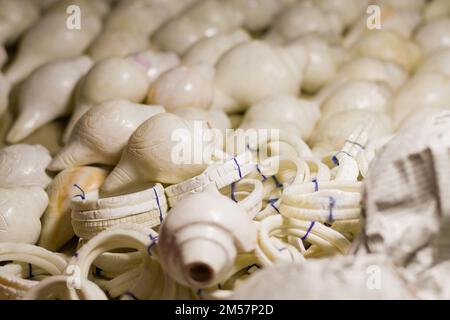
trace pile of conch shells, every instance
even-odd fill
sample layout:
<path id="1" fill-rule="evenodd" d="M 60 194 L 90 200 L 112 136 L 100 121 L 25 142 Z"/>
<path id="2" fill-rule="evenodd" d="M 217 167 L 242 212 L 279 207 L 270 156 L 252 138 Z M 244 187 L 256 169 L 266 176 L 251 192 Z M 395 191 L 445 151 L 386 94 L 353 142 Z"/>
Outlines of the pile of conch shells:
<path id="1" fill-rule="evenodd" d="M 100 0 L 0 0 L 0 299 L 365 299 L 450 299 L 450 250 L 450 2 L 445 0 Z M 192 154 L 180 161 L 180 145 L 192 147 Z M 248 136 L 241 147 L 233 142 L 252 132 L 259 136 Z"/>

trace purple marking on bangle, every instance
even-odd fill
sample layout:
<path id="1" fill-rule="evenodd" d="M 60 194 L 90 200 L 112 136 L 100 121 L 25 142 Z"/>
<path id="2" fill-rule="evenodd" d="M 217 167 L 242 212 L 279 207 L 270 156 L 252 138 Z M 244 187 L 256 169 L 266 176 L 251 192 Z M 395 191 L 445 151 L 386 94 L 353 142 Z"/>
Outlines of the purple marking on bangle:
<path id="1" fill-rule="evenodd" d="M 315 178 L 311 181 L 315 184 L 315 188 L 314 190 L 316 193 L 319 189 L 317 178 Z"/>
<path id="2" fill-rule="evenodd" d="M 276 185 L 276 188 L 283 188 L 283 184 L 279 182 L 279 181 L 276 177 L 275 175 L 271 177 L 274 181 Z"/>
<path id="3" fill-rule="evenodd" d="M 157 241 L 159 237 L 157 236 L 153 237 L 150 233 L 149 236 L 149 237 L 152 242 L 151 242 L 147 248 L 147 252 L 149 256 L 152 256 L 151 250 L 157 243 Z"/>
<path id="4" fill-rule="evenodd" d="M 355 141 L 347 140 L 345 142 L 351 143 L 351 144 L 359 146 L 360 148 L 364 150 L 365 148 L 365 146 Z"/>
<path id="5" fill-rule="evenodd" d="M 83 189 L 77 184 L 73 184 L 73 188 L 74 187 L 78 189 L 83 193 L 79 195 L 75 195 L 73 198 L 79 197 L 83 200 L 85 200 L 85 193 Z"/>
<path id="6" fill-rule="evenodd" d="M 236 159 L 237 158 L 233 158 L 234 161 L 237 166 L 238 170 L 239 178 L 242 179 L 242 176 L 241 169 Z"/>
<path id="7" fill-rule="evenodd" d="M 353 158 L 352 155 L 351 155 L 347 152 L 342 150 L 338 152 L 332 157 L 332 160 L 334 164 L 339 166 L 339 159 L 338 161 L 337 156 L 341 153 L 343 153 L 352 158 Z"/>
<path id="8" fill-rule="evenodd" d="M 304 241 L 308 238 L 307 237 L 311 231 L 315 223 L 315 221 L 311 221 L 311 223 L 305 235 L 305 236 L 302 237 L 301 240 Z"/>
<path id="9" fill-rule="evenodd" d="M 159 211 L 159 216 L 160 222 L 161 224 L 163 220 L 162 211 L 160 205 L 159 198 L 155 189 L 153 187 L 153 189 L 155 196 Z"/>
<path id="10" fill-rule="evenodd" d="M 333 209 L 335 205 L 335 203 L 336 201 L 334 197 L 330 196 L 329 199 L 329 215 L 328 220 L 329 222 L 333 222 Z"/>
<path id="11" fill-rule="evenodd" d="M 275 205 L 275 202 L 279 200 L 278 198 L 273 198 L 275 199 L 269 199 L 268 202 L 271 206 L 271 207 L 275 209 L 277 213 L 281 214 L 279 210 Z"/>
<path id="12" fill-rule="evenodd" d="M 32 265 L 31 264 L 27 264 L 29 265 L 28 271 L 30 272 L 28 272 L 29 276 L 29 278 L 32 278 L 33 277 L 32 270 Z"/>
<path id="13" fill-rule="evenodd" d="M 74 257 L 78 257 L 78 252 L 76 251 L 73 255 Z"/>
<path id="14" fill-rule="evenodd" d="M 135 300 L 139 300 L 132 292 L 128 291 L 127 291 L 123 294 L 130 297 L 134 299 Z"/>
<path id="15" fill-rule="evenodd" d="M 237 203 L 238 202 L 235 197 L 235 190 L 236 186 L 234 182 L 231 185 L 231 199 L 235 202 Z"/>
<path id="16" fill-rule="evenodd" d="M 263 174 L 262 173 L 257 163 L 256 165 L 256 169 L 260 175 L 261 175 L 263 179 L 262 182 L 266 181 L 267 179 L 267 177 Z"/>

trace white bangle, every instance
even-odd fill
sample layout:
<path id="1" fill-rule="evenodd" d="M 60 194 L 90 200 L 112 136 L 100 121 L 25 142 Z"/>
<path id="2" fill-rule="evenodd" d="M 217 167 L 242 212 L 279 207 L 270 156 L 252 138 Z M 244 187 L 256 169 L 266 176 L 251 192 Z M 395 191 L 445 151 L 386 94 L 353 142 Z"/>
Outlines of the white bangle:
<path id="1" fill-rule="evenodd" d="M 220 165 L 214 165 L 210 166 L 200 175 L 174 185 L 167 187 L 165 190 L 168 200 L 169 205 L 172 206 L 177 202 L 186 196 L 192 193 L 202 192 L 205 188 L 211 184 L 215 184 L 218 190 L 240 180 L 249 174 L 254 169 L 254 165 L 250 151 L 248 151 L 231 159 Z"/>
<path id="2" fill-rule="evenodd" d="M 72 210 L 72 225 L 77 236 L 84 239 L 89 239 L 107 228 L 123 223 L 132 223 L 141 224 L 149 228 L 154 227 L 160 224 L 165 216 L 167 211 L 167 203 L 163 188 L 161 184 L 156 184 L 154 187 L 137 192 L 118 196 L 102 198 L 98 198 L 98 190 L 87 194 L 83 197 L 73 199 L 71 204 Z"/>
<path id="3" fill-rule="evenodd" d="M 260 227 L 258 233 L 258 245 L 255 253 L 262 266 L 267 266 L 272 264 L 276 261 L 293 261 L 291 255 L 283 254 L 273 243 L 270 236 L 277 231 L 281 231 L 283 235 L 289 235 L 297 237 L 312 244 L 344 254 L 349 250 L 350 243 L 346 238 L 336 231 L 318 222 L 312 221 L 305 221 L 286 218 L 280 215 L 275 215 L 266 218 L 260 222 Z"/>
<path id="4" fill-rule="evenodd" d="M 252 220 L 261 209 L 263 197 L 263 188 L 262 184 L 259 180 L 251 179 L 243 179 L 220 190 L 223 194 L 229 197 L 244 209 Z"/>
<path id="5" fill-rule="evenodd" d="M 31 265 L 35 265 L 50 275 L 57 275 L 62 273 L 66 265 L 66 261 L 60 256 L 43 248 L 29 244 L 7 243 L 0 243 L 0 262 L 5 261 L 15 261 L 24 262 L 30 264 L 30 271 L 31 269 Z M 20 299 L 24 297 L 28 291 L 39 283 L 38 281 L 24 279 L 17 275 L 12 274 L 4 270 L 0 270 L 0 299 Z"/>

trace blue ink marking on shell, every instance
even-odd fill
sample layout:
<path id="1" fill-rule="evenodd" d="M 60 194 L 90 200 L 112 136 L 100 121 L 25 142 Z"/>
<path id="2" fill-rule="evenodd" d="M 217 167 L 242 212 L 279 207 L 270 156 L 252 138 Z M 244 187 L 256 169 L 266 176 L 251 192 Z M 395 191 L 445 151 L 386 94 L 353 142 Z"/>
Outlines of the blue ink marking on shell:
<path id="1" fill-rule="evenodd" d="M 271 206 L 272 208 L 276 210 L 277 213 L 281 214 L 279 210 L 275 205 L 275 202 L 279 200 L 278 198 L 273 198 L 275 199 L 269 199 L 268 202 Z"/>
<path id="2" fill-rule="evenodd" d="M 315 178 L 311 181 L 315 184 L 315 188 L 314 190 L 316 193 L 319 189 L 317 178 Z"/>
<path id="3" fill-rule="evenodd" d="M 233 158 L 234 161 L 237 166 L 239 177 L 241 180 L 242 178 L 242 176 L 241 169 L 236 159 L 237 158 Z"/>
<path id="4" fill-rule="evenodd" d="M 83 193 L 79 195 L 76 195 L 72 198 L 79 197 L 83 200 L 85 200 L 85 193 L 83 189 L 77 184 L 73 184 L 73 188 L 74 187 L 78 189 Z"/>
<path id="5" fill-rule="evenodd" d="M 365 148 L 365 146 L 355 141 L 347 140 L 346 141 L 346 142 L 351 143 L 351 144 L 359 146 L 360 148 L 364 150 Z"/>
<path id="6" fill-rule="evenodd" d="M 328 220 L 329 222 L 333 222 L 333 209 L 335 205 L 335 203 L 336 201 L 334 197 L 330 196 L 329 199 L 329 215 Z"/>
<path id="7" fill-rule="evenodd" d="M 305 237 L 304 235 L 301 239 L 302 241 L 306 240 L 313 227 L 315 223 L 315 221 L 312 221 L 305 235 Z"/>
<path id="8" fill-rule="evenodd" d="M 267 180 L 267 177 L 263 174 L 262 173 L 257 163 L 256 168 L 256 169 L 258 172 L 262 177 L 263 178 L 262 181 L 263 182 Z"/>
<path id="9" fill-rule="evenodd" d="M 276 188 L 283 188 L 283 184 L 279 182 L 279 181 L 276 177 L 275 175 L 271 177 L 274 181 L 276 185 Z"/>
<path id="10" fill-rule="evenodd" d="M 160 224 L 163 220 L 162 211 L 160 205 L 159 198 L 155 189 L 153 187 L 153 189 L 155 196 L 159 211 L 159 214 Z"/>

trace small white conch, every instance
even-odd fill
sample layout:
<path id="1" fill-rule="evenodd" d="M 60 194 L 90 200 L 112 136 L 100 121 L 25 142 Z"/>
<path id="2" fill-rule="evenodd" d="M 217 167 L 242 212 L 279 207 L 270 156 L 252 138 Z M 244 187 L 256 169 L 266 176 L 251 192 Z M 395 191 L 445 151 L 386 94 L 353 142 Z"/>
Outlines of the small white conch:
<path id="1" fill-rule="evenodd" d="M 41 224 L 40 219 L 48 204 L 48 197 L 45 191 L 40 187 L 32 187 L 28 188 L 22 188 L 0 189 L 0 242 L 13 242 L 33 244 L 37 242 L 41 229 Z"/>
<path id="2" fill-rule="evenodd" d="M 205 189 L 202 193 L 191 194 L 179 201 L 169 212 L 161 227 L 158 242 L 158 254 L 159 260 L 165 271 L 178 282 L 192 288 L 206 288 L 217 284 L 225 278 L 232 267 L 238 253 L 251 252 L 256 247 L 256 227 L 243 208 L 229 198 L 219 193 L 215 187 Z"/>
<path id="3" fill-rule="evenodd" d="M 298 44 L 304 46 L 307 52 L 308 60 L 305 70 L 304 79 L 302 89 L 308 92 L 315 92 L 332 79 L 341 63 L 348 58 L 344 49 L 340 47 L 331 45 L 323 38 L 316 35 L 307 35 L 296 39 L 292 44 Z"/>
<path id="4" fill-rule="evenodd" d="M 131 59 L 119 58 L 110 58 L 102 60 L 95 64 L 92 68 L 81 81 L 76 93 L 74 110 L 65 130 L 63 137 L 63 142 L 67 142 L 78 120 L 91 108 L 96 105 L 104 102 L 123 99 L 138 103 L 143 100 L 148 90 L 149 82 L 146 72 L 146 68 Z"/>
<path id="5" fill-rule="evenodd" d="M 396 129 L 400 126 L 402 122 L 410 113 L 423 107 L 434 108 L 450 108 L 450 77 L 437 73 L 419 73 L 408 81 L 403 88 L 401 88 L 391 102 L 390 114 L 393 120 L 394 126 Z"/>
<path id="6" fill-rule="evenodd" d="M 180 60 L 178 56 L 174 53 L 170 52 L 160 52 L 152 50 L 147 50 L 139 52 L 130 55 L 128 58 L 141 65 L 146 69 L 148 78 L 152 84 L 160 75 L 169 70 L 175 67 L 180 64 Z"/>
<path id="7" fill-rule="evenodd" d="M 125 30 L 112 30 L 101 33 L 88 48 L 87 53 L 94 61 L 99 61 L 106 58 L 115 57 L 123 57 L 134 52 L 143 50 L 149 47 L 149 39 L 145 34 L 129 32 Z"/>
<path id="8" fill-rule="evenodd" d="M 399 64 L 408 71 L 412 70 L 420 60 L 422 53 L 420 47 L 414 42 L 399 35 L 391 31 L 382 29 L 380 30 L 373 30 L 365 34 L 351 49 L 353 53 L 357 55 L 377 58 Z"/>
<path id="9" fill-rule="evenodd" d="M 437 51 L 434 53 L 429 55 L 418 67 L 415 74 L 426 73 L 440 73 L 444 75 L 450 76 L 450 48 L 446 48 Z"/>
<path id="10" fill-rule="evenodd" d="M 50 177 L 46 174 L 45 169 L 51 160 L 51 156 L 46 148 L 40 145 L 35 145 L 17 144 L 0 149 L 0 188 L 8 188 L 21 187 L 38 186 L 45 188 L 51 181 Z"/>
<path id="11" fill-rule="evenodd" d="M 57 175 L 49 186 L 47 190 L 49 198 L 49 205 L 41 219 L 42 225 L 42 229 L 38 244 L 40 246 L 53 251 L 58 250 L 75 235 L 71 223 L 71 202 L 74 197 L 80 197 L 87 193 L 100 187 L 107 175 L 107 170 L 94 167 L 76 167 L 64 170 Z"/>
<path id="12" fill-rule="evenodd" d="M 310 142 L 314 148 L 313 150 L 314 154 L 320 156 L 322 152 L 327 152 L 340 150 L 345 143 L 346 139 L 350 136 L 355 128 L 360 125 L 367 125 L 371 123 L 373 124 L 369 133 L 369 140 L 371 140 L 389 135 L 392 131 L 392 124 L 390 118 L 384 113 L 365 111 L 366 110 L 349 110 L 322 117 L 318 122 L 311 137 Z"/>
<path id="13" fill-rule="evenodd" d="M 236 46 L 224 54 L 216 65 L 216 93 L 214 100 L 213 107 L 222 109 L 228 113 L 241 111 L 245 110 L 254 103 L 261 99 L 271 95 L 279 94 L 298 95 L 302 82 L 304 69 L 307 61 L 307 57 L 305 49 L 300 45 L 292 45 L 285 47 L 278 47 L 272 46 L 264 42 L 255 40 L 242 43 Z"/>
<path id="14" fill-rule="evenodd" d="M 48 167 L 49 170 L 56 171 L 75 166 L 96 163 L 111 165 L 115 165 L 119 160 L 123 150 L 133 132 L 145 121 L 155 115 L 165 111 L 163 107 L 138 104 L 122 100 L 118 100 L 104 103 L 96 106 L 83 115 L 76 125 L 68 143 L 63 148 L 55 157 Z"/>
<path id="15" fill-rule="evenodd" d="M 207 164 L 204 160 L 205 155 L 213 155 L 218 142 L 213 139 L 206 142 L 202 140 L 207 128 L 206 123 L 199 121 L 185 120 L 171 113 L 160 113 L 143 122 L 131 136 L 119 162 L 107 178 L 101 188 L 104 192 L 114 192 L 140 182 L 155 181 L 172 184 L 181 182 L 201 173 L 205 170 Z"/>
<path id="16" fill-rule="evenodd" d="M 270 30 L 265 37 L 268 42 L 275 44 L 282 44 L 287 43 L 302 35 L 317 34 L 333 41 L 339 39 L 344 27 L 342 20 L 339 15 L 333 12 L 327 12 L 321 9 L 316 5 L 309 2 L 301 1 L 290 6 L 279 15 L 274 21 Z"/>
<path id="17" fill-rule="evenodd" d="M 185 53 L 191 46 L 202 38 L 214 36 L 215 34 L 227 32 L 237 28 L 243 23 L 243 17 L 242 13 L 229 3 L 218 0 L 200 0 L 178 16 L 170 20 L 155 32 L 153 39 L 154 44 L 163 51 L 172 51 L 180 55 Z"/>
<path id="18" fill-rule="evenodd" d="M 422 26 L 417 32 L 415 36 L 416 42 L 420 44 L 425 54 L 428 55 L 440 49 L 450 47 L 450 18 L 444 18 L 432 21 Z"/>
<path id="19" fill-rule="evenodd" d="M 214 66 L 221 56 L 228 50 L 242 42 L 250 40 L 250 35 L 242 29 L 238 29 L 228 33 L 218 34 L 212 37 L 202 39 L 195 43 L 183 57 L 182 62 L 186 65 L 193 65 L 201 63 L 206 63 L 212 66 Z"/>
<path id="20" fill-rule="evenodd" d="M 274 95 L 263 99 L 252 105 L 245 114 L 243 121 L 239 127 L 244 129 L 253 128 L 261 128 L 278 127 L 281 129 L 290 131 L 294 134 L 301 137 L 302 139 L 307 140 L 312 132 L 317 121 L 319 119 L 320 113 L 318 106 L 313 102 L 303 99 L 299 99 L 293 96 L 281 95 Z"/>
<path id="21" fill-rule="evenodd" d="M 209 108 L 213 100 L 214 92 L 214 68 L 206 64 L 189 66 L 180 66 L 170 70 L 159 77 L 151 86 L 147 98 L 147 104 L 163 105 L 169 112 L 177 108 L 190 107 L 205 109 Z"/>
<path id="22" fill-rule="evenodd" d="M 11 88 L 11 86 L 9 82 L 1 72 L 0 73 L 0 117 L 7 110 L 9 103 L 9 95 Z"/>
<path id="23" fill-rule="evenodd" d="M 0 12 L 5 13 L 0 21 L 0 44 L 8 44 L 12 43 L 25 31 L 39 18 L 39 7 L 36 1 L 20 0 L 15 1 L 1 0 L 0 3 Z"/>
<path id="24" fill-rule="evenodd" d="M 362 80 L 354 80 L 352 81 L 348 81 L 336 89 L 324 102 L 321 106 L 321 110 L 324 115 L 329 115 L 353 109 L 364 110 L 376 112 L 383 112 L 387 111 L 390 104 L 390 100 L 392 96 L 392 90 L 384 83 Z"/>
<path id="25" fill-rule="evenodd" d="M 94 2 L 85 0 L 68 0 L 59 2 L 53 7 L 47 11 L 45 15 L 31 28 L 25 34 L 21 39 L 20 45 L 16 56 L 12 63 L 6 71 L 6 76 L 12 84 L 16 84 L 28 76 L 33 70 L 47 62 L 61 58 L 73 58 L 81 55 L 95 37 L 101 31 L 101 14 Z M 82 24 L 82 28 L 79 29 L 67 27 L 68 16 L 66 10 L 69 5 L 78 5 L 83 13 Z"/>
<path id="26" fill-rule="evenodd" d="M 71 110 L 71 100 L 73 92 L 78 81 L 89 69 L 92 65 L 91 59 L 85 56 L 74 59 L 69 59 L 59 60 L 44 65 L 36 69 L 26 80 L 21 86 L 18 105 L 19 111 L 19 115 L 9 132 L 6 140 L 9 143 L 16 143 L 28 136 L 38 128 L 62 116 L 68 115 Z"/>

